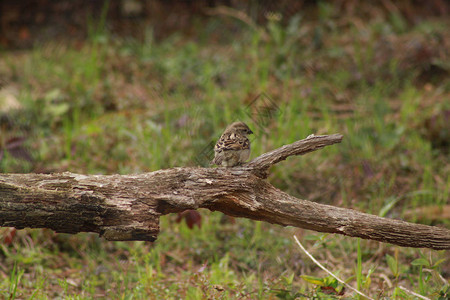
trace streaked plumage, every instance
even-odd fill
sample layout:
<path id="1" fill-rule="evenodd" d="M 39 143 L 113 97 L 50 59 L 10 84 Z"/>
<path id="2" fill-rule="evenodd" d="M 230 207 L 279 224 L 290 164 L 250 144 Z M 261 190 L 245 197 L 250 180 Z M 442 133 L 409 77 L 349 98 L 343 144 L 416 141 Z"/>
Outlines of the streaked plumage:
<path id="1" fill-rule="evenodd" d="M 218 166 L 231 167 L 241 164 L 247 160 L 250 155 L 250 142 L 247 136 L 253 133 L 250 129 L 245 123 L 241 122 L 235 122 L 228 126 L 217 142 L 214 148 L 215 156 L 212 163 L 218 165 Z"/>

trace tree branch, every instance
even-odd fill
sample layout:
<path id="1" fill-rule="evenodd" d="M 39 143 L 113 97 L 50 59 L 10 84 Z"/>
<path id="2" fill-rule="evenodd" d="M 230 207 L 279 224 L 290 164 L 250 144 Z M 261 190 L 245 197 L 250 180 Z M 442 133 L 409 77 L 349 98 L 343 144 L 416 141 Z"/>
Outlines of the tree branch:
<path id="1" fill-rule="evenodd" d="M 311 137 L 280 148 L 265 154 L 240 167 L 230 168 L 175 168 L 148 173 L 132 175 L 84 175 L 69 173 L 49 174 L 0 174 L 0 226 L 17 227 L 49 228 L 59 232 L 74 233 L 85 231 L 98 233 L 109 240 L 143 240 L 154 241 L 159 233 L 159 217 L 165 214 L 192 209 L 205 208 L 215 211 L 220 211 L 228 215 L 264 221 L 285 226 L 294 226 L 317 231 L 341 234 L 411 247 L 423 247 L 435 249 L 450 249 L 450 230 L 442 228 L 410 223 L 398 220 L 383 218 L 349 209 L 340 208 L 295 198 L 274 187 L 261 178 L 270 166 L 292 155 L 301 155 L 341 141 L 341 135 Z"/>
<path id="2" fill-rule="evenodd" d="M 257 176 L 263 178 L 267 178 L 268 174 L 267 172 L 270 167 L 275 164 L 286 159 L 287 157 L 297 155 L 303 155 L 330 145 L 341 142 L 343 137 L 341 134 L 334 134 L 332 135 L 320 135 L 322 136 L 309 135 L 306 139 L 297 141 L 291 144 L 284 146 L 261 155 L 243 166 L 245 170 L 253 173 Z"/>

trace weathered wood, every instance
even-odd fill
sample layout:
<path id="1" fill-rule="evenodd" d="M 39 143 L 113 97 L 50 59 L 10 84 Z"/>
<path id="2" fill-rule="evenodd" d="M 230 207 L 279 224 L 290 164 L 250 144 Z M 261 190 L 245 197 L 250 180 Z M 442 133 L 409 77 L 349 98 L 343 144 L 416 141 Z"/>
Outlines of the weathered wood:
<path id="1" fill-rule="evenodd" d="M 335 134 L 331 135 L 323 135 L 319 136 L 311 135 L 305 139 L 297 141 L 291 144 L 283 146 L 279 148 L 263 154 L 246 164 L 243 168 L 262 178 L 267 178 L 269 168 L 275 164 L 286 159 L 287 157 L 297 155 L 303 155 L 330 145 L 341 142 L 343 137 L 341 134 Z"/>
<path id="2" fill-rule="evenodd" d="M 183 211 L 189 209 L 207 208 L 213 211 L 220 211 L 228 215 L 264 221 L 285 226 L 294 226 L 322 232 L 336 233 L 411 247 L 423 247 L 435 249 L 450 249 L 450 230 L 446 229 L 379 217 L 352 210 L 317 203 L 293 197 L 274 187 L 262 179 L 270 166 L 292 155 L 300 155 L 338 142 L 342 139 L 342 135 L 314 136 L 262 155 L 242 167 L 227 168 L 175 168 L 148 173 L 132 175 L 84 175 L 69 173 L 49 174 L 0 174 L 0 226 L 17 227 L 49 228 L 59 232 L 75 233 L 85 231 L 98 233 L 109 240 L 155 240 L 159 232 L 159 217 L 165 214 Z"/>

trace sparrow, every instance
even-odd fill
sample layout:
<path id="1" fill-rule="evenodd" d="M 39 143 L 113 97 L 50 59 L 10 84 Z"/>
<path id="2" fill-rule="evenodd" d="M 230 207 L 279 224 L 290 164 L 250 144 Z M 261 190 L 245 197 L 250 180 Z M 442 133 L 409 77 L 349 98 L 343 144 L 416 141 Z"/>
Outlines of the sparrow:
<path id="1" fill-rule="evenodd" d="M 235 122 L 227 127 L 217 142 L 214 148 L 215 156 L 211 163 L 219 166 L 230 167 L 242 164 L 244 162 L 249 158 L 250 154 L 250 142 L 247 136 L 254 133 L 250 129 L 245 123 L 241 122 Z"/>

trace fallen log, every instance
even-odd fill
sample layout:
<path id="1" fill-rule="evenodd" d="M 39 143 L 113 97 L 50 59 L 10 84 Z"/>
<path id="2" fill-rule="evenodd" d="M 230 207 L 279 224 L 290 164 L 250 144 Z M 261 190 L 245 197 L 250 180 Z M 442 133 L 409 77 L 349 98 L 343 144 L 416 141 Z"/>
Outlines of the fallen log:
<path id="1" fill-rule="evenodd" d="M 108 240 L 136 240 L 155 241 L 159 232 L 159 219 L 161 215 L 179 212 L 189 209 L 206 208 L 213 211 L 219 211 L 231 216 L 248 218 L 286 226 L 293 226 L 322 232 L 333 233 L 390 243 L 407 247 L 421 247 L 435 249 L 450 249 L 450 230 L 443 228 L 405 222 L 400 220 L 384 218 L 350 209 L 341 208 L 300 199 L 289 195 L 273 186 L 264 180 L 271 166 L 293 155 L 302 155 L 342 141 L 342 135 L 312 136 L 266 153 L 239 167 L 227 168 L 175 168 L 140 174 L 128 175 L 84 175 L 71 173 L 39 174 L 0 174 L 0 226 L 21 228 L 47 228 L 63 233 L 96 232 Z"/>

